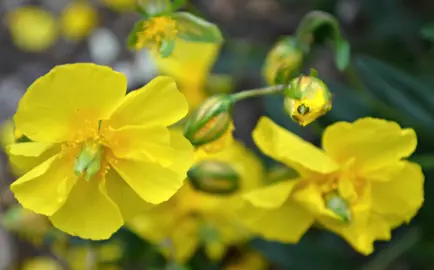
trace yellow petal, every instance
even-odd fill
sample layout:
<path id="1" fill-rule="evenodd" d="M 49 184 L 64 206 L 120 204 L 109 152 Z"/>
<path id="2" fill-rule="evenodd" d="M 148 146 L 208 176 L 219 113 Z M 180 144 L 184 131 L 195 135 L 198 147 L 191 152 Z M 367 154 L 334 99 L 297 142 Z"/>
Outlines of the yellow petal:
<path id="1" fill-rule="evenodd" d="M 153 55 L 157 68 L 162 73 L 174 77 L 177 82 L 182 83 L 196 83 L 203 84 L 208 76 L 213 65 L 218 55 L 222 43 L 206 43 L 190 42 L 180 39 L 176 39 L 176 43 L 173 51 L 170 57 L 162 57 L 157 52 Z"/>
<path id="2" fill-rule="evenodd" d="M 386 217 L 391 222 L 391 226 L 396 226 L 404 222 L 409 222 L 417 212 L 421 206 L 424 200 L 424 192 L 423 188 L 424 184 L 424 176 L 420 167 L 418 164 L 410 162 L 406 162 L 403 170 L 391 180 L 387 182 L 372 182 L 372 198 L 373 210 L 379 214 Z"/>
<path id="3" fill-rule="evenodd" d="M 51 157 L 59 153 L 60 149 L 59 145 L 55 145 L 48 143 L 28 142 L 23 143 L 17 143 L 9 145 L 7 149 L 10 165 L 13 172 L 17 176 L 21 176 L 42 163 Z"/>
<path id="4" fill-rule="evenodd" d="M 181 221 L 177 223 L 170 238 L 171 252 L 175 260 L 180 262 L 184 262 L 191 258 L 196 251 L 199 246 L 198 229 L 198 221 L 194 217 L 190 218 L 186 218 Z"/>
<path id="5" fill-rule="evenodd" d="M 181 120 L 188 113 L 188 105 L 186 99 L 178 90 L 175 82 L 172 78 L 164 76 L 157 77 L 141 88 L 129 93 L 122 102 L 112 114 L 109 121 L 105 124 L 114 128 L 118 128 L 129 125 L 148 126 L 169 126 Z"/>
<path id="6" fill-rule="evenodd" d="M 323 148 L 336 160 L 343 163 L 355 157 L 355 166 L 362 172 L 367 172 L 375 170 L 394 163 L 402 158 L 407 157 L 413 153 L 417 144 L 417 139 L 416 134 L 413 129 L 401 129 L 397 123 L 379 119 L 369 118 L 363 118 L 353 123 L 341 122 L 335 124 L 328 127 L 325 132 L 323 138 Z"/>
<path id="7" fill-rule="evenodd" d="M 11 189 L 17 199 L 20 203 L 24 207 L 37 213 L 45 215 L 51 215 L 59 209 L 63 205 L 76 181 L 76 178 L 73 174 L 73 167 L 72 160 L 70 161 L 60 154 L 52 157 L 40 165 L 30 171 L 17 180 L 11 185 Z"/>
<path id="8" fill-rule="evenodd" d="M 119 159 L 111 163 L 111 165 L 119 174 L 126 183 L 145 201 L 154 204 L 158 204 L 168 200 L 172 196 L 180 189 L 186 176 L 186 172 L 183 174 L 177 173 L 168 168 L 165 168 L 158 164 L 133 160 L 127 160 Z"/>
<path id="9" fill-rule="evenodd" d="M 147 210 L 152 206 L 141 199 L 137 194 L 114 170 L 110 170 L 106 176 L 106 187 L 108 195 L 118 207 L 122 214 L 123 219 L 126 223 L 128 221 L 140 213 L 142 213 Z"/>
<path id="10" fill-rule="evenodd" d="M 121 213 L 115 204 L 107 195 L 106 189 L 101 179 L 94 178 L 89 181 L 80 178 L 71 192 L 66 202 L 50 219 L 55 227 L 71 235 L 86 239 L 99 240 L 107 239 L 123 225 L 123 221 Z"/>
<path id="11" fill-rule="evenodd" d="M 324 174 L 333 172 L 339 168 L 337 164 L 322 151 L 294 134 L 276 124 L 266 117 L 262 117 L 256 127 L 253 133 L 253 137 L 255 142 L 262 151 L 267 155 L 289 166 L 298 170 L 307 169 L 311 171 Z"/>
<path id="12" fill-rule="evenodd" d="M 373 251 L 373 244 L 375 240 L 390 240 L 391 238 L 390 228 L 386 222 L 377 215 L 371 214 L 367 223 L 358 223 L 355 219 L 349 224 L 338 224 L 320 221 L 326 228 L 342 236 L 345 240 L 349 242 L 354 249 L 361 253 L 365 255 L 370 255 Z"/>
<path id="13" fill-rule="evenodd" d="M 63 268 L 56 260 L 50 257 L 34 257 L 36 258 L 29 259 L 24 262 L 20 269 L 23 270 L 62 270 Z"/>
<path id="14" fill-rule="evenodd" d="M 13 121 L 9 120 L 6 121 L 1 123 L 0 128 L 0 144 L 2 148 L 5 148 L 10 144 L 14 143 L 15 140 L 14 135 L 14 125 Z"/>
<path id="15" fill-rule="evenodd" d="M 241 191 L 245 191 L 253 189 L 262 186 L 264 175 L 264 169 L 263 165 L 256 155 L 249 149 L 244 146 L 241 142 L 235 141 L 229 145 L 221 151 L 214 153 L 207 153 L 203 151 L 199 150 L 195 152 L 196 162 L 207 160 L 214 160 L 219 161 L 226 162 L 232 165 L 233 167 L 241 177 Z"/>
<path id="16" fill-rule="evenodd" d="M 287 243 L 297 243 L 303 235 L 313 223 L 315 217 L 299 205 L 293 202 L 287 202 L 278 208 L 272 209 L 261 209 L 251 206 L 245 206 L 240 213 L 246 225 L 251 231 L 260 235 L 269 240 L 279 241 Z"/>
<path id="17" fill-rule="evenodd" d="M 324 200 L 323 195 L 319 187 L 313 184 L 309 184 L 298 190 L 293 193 L 292 198 L 295 202 L 301 205 L 313 215 L 317 217 L 322 215 L 324 218 L 328 218 L 340 221 L 339 216 L 332 211 L 326 208 Z"/>
<path id="18" fill-rule="evenodd" d="M 296 185 L 300 181 L 296 180 L 289 180 L 287 181 L 283 181 L 255 190 L 248 192 L 242 196 L 243 198 L 250 202 L 254 206 L 260 208 L 274 208 L 281 207 L 285 202 Z"/>
<path id="19" fill-rule="evenodd" d="M 179 155 L 174 148 L 171 147 L 170 142 L 170 134 L 168 128 L 161 126 L 147 127 L 131 126 L 125 126 L 119 129 L 110 129 L 107 134 L 106 138 L 108 146 L 116 157 L 124 159 L 131 159 L 159 163 L 166 167 L 172 164 L 174 160 L 174 156 Z"/>
<path id="20" fill-rule="evenodd" d="M 88 63 L 78 63 L 58 66 L 54 68 L 47 74 L 36 80 L 28 89 L 19 103 L 14 119 L 17 129 L 34 141 L 45 142 L 59 142 L 69 140 L 80 139 L 84 136 L 95 134 L 98 128 L 98 121 L 107 118 L 115 107 L 125 95 L 127 83 L 126 78 L 123 74 L 113 71 L 111 68 Z"/>
<path id="21" fill-rule="evenodd" d="M 227 248 L 225 244 L 223 242 L 217 241 L 213 241 L 215 242 L 205 244 L 205 251 L 208 257 L 209 258 L 214 261 L 218 261 L 222 259 L 222 258 L 225 254 Z"/>

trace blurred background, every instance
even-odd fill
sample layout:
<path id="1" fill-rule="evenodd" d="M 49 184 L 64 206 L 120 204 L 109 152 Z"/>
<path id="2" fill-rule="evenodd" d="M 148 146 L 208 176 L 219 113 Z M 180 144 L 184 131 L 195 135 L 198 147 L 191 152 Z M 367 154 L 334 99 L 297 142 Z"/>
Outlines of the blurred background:
<path id="1" fill-rule="evenodd" d="M 330 48 L 318 45 L 304 67 L 306 72 L 312 67 L 318 69 L 319 77 L 327 83 L 333 95 L 333 110 L 318 120 L 316 125 L 302 128 L 293 123 L 283 111 L 280 97 L 257 98 L 237 103 L 234 116 L 237 137 L 255 150 L 250 134 L 260 116 L 268 115 L 278 123 L 316 144 L 320 143 L 321 129 L 338 120 L 352 121 L 362 116 L 372 116 L 395 120 L 403 126 L 415 128 L 418 135 L 418 149 L 412 159 L 422 165 L 426 177 L 424 206 L 411 224 L 396 229 L 390 242 L 376 244 L 376 252 L 368 257 L 358 254 L 342 239 L 328 232 L 311 229 L 297 245 L 288 245 L 255 239 L 229 250 L 221 262 L 210 262 L 199 249 L 187 265 L 190 269 L 310 269 L 423 270 L 434 269 L 434 184 L 432 180 L 434 171 L 434 2 L 426 0 L 193 0 L 187 2 L 185 9 L 218 25 L 226 39 L 212 72 L 230 76 L 233 92 L 263 86 L 262 67 L 267 53 L 280 36 L 294 33 L 302 16 L 312 10 L 324 10 L 337 17 L 351 46 L 352 54 L 350 68 L 340 73 L 335 66 Z M 30 84 L 58 64 L 78 62 L 92 62 L 110 66 L 128 76 L 130 90 L 139 87 L 158 74 L 147 51 L 134 52 L 127 49 L 125 40 L 140 15 L 134 13 L 134 0 L 116 0 L 84 1 L 84 6 L 73 0 L 0 0 L 0 122 L 4 123 L 13 116 L 18 101 Z M 14 201 L 7 187 L 14 179 L 7 166 L 6 157 L 2 154 L 0 165 L 0 234 L 0 269 L 32 269 L 51 270 L 49 264 L 25 266 L 29 259 L 39 256 L 55 259 L 50 240 L 32 241 L 17 228 L 26 222 L 35 229 L 38 225 L 37 219 L 26 219 L 20 211 L 13 212 Z M 113 245 L 103 252 L 119 267 L 103 269 L 169 269 L 161 255 L 148 243 L 127 230 L 122 229 L 108 243 Z M 245 249 L 255 254 L 256 260 L 242 266 L 227 267 L 234 259 L 241 256 Z M 72 267 L 71 263 L 81 260 L 81 252 L 78 248 L 77 254 L 67 260 L 56 258 L 67 269 L 87 269 L 85 265 Z M 83 247 L 84 242 L 73 238 L 69 245 Z M 174 265 L 172 269 L 184 269 Z"/>

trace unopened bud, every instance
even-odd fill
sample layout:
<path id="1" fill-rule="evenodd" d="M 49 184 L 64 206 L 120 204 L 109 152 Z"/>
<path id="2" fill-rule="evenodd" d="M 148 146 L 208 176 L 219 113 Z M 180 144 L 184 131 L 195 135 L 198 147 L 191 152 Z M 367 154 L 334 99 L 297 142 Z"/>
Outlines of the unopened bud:
<path id="1" fill-rule="evenodd" d="M 263 71 L 264 76 L 268 84 L 272 85 L 282 83 L 287 83 L 290 79 L 300 68 L 302 64 L 303 60 L 303 52 L 295 46 L 295 38 L 291 37 L 287 37 L 276 43 L 276 44 L 267 55 L 266 60 Z"/>
<path id="2" fill-rule="evenodd" d="M 300 76 L 300 77 L 293 79 L 284 93 L 285 97 L 284 103 L 285 109 L 291 118 L 300 125 L 305 126 L 309 124 L 332 109 L 331 95 L 325 83 L 321 80 L 312 76 Z M 297 99 L 293 97 L 297 95 Z"/>
<path id="3" fill-rule="evenodd" d="M 232 119 L 231 114 L 233 103 L 232 99 L 226 95 L 218 95 L 209 98 L 206 100 L 196 109 L 188 120 L 185 126 L 184 133 L 185 137 L 195 146 L 201 146 L 216 141 L 225 135 L 231 128 Z"/>
<path id="4" fill-rule="evenodd" d="M 332 192 L 332 193 L 327 194 L 325 198 L 326 202 L 326 207 L 333 212 L 342 219 L 345 223 L 349 223 L 351 220 L 351 213 L 350 208 L 347 202 L 340 196 L 336 192 Z"/>
<path id="5" fill-rule="evenodd" d="M 206 160 L 208 161 L 202 161 L 197 164 L 190 169 L 187 174 L 191 184 L 194 189 L 205 192 L 215 194 L 231 194 L 236 191 L 240 188 L 240 179 L 239 175 L 231 165 L 227 163 L 216 161 Z"/>

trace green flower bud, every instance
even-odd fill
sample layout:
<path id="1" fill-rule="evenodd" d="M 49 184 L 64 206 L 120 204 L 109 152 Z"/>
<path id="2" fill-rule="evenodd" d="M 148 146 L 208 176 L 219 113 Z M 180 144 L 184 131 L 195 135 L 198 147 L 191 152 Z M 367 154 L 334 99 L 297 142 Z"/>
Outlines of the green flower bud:
<path id="1" fill-rule="evenodd" d="M 321 80 L 312 76 L 301 76 L 290 81 L 289 87 L 285 89 L 284 94 L 285 95 L 284 104 L 285 109 L 291 118 L 300 125 L 305 126 L 309 124 L 332 109 L 331 95 L 325 83 Z"/>
<path id="2" fill-rule="evenodd" d="M 326 207 L 332 211 L 341 218 L 343 222 L 348 223 L 351 221 L 352 217 L 351 213 L 350 208 L 347 202 L 335 192 L 334 192 L 327 194 L 325 198 L 326 202 Z"/>
<path id="3" fill-rule="evenodd" d="M 268 84 L 270 85 L 282 83 L 286 83 L 290 80 L 292 76 L 298 72 L 302 64 L 303 60 L 303 52 L 295 46 L 295 38 L 291 37 L 287 37 L 276 43 L 276 44 L 267 55 L 265 64 L 263 70 L 263 74 Z"/>
<path id="4" fill-rule="evenodd" d="M 193 113 L 187 121 L 184 130 L 185 137 L 195 146 L 201 146 L 216 141 L 222 137 L 231 129 L 232 119 L 230 111 L 233 105 L 233 100 L 228 95 L 218 95 L 209 98 L 202 103 Z"/>
<path id="5" fill-rule="evenodd" d="M 208 193 L 225 195 L 234 193 L 236 191 L 240 188 L 240 178 L 238 174 L 231 165 L 223 162 L 217 161 L 205 160 L 207 161 L 202 161 L 197 164 L 190 169 L 187 174 L 190 182 L 194 189 Z"/>

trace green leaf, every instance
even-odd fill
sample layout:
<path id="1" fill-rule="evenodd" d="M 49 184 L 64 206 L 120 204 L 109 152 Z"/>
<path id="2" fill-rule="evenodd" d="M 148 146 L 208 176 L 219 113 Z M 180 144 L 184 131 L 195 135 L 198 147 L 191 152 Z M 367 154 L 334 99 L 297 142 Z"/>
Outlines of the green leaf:
<path id="1" fill-rule="evenodd" d="M 169 56 L 170 56 L 174 49 L 176 43 L 174 39 L 164 39 L 159 49 L 159 52 L 162 57 L 165 58 Z"/>
<path id="2" fill-rule="evenodd" d="M 141 20 L 137 22 L 136 23 L 133 28 L 133 29 L 129 34 L 127 38 L 127 44 L 128 48 L 133 49 L 135 49 L 138 40 L 137 33 L 141 31 L 144 23 L 147 20 Z"/>
<path id="3" fill-rule="evenodd" d="M 335 60 L 337 67 L 340 71 L 344 71 L 347 67 L 349 63 L 350 59 L 350 47 L 349 43 L 345 40 L 341 39 L 336 39 L 335 42 L 334 51 L 335 49 Z"/>
<path id="4" fill-rule="evenodd" d="M 185 3 L 186 5 L 186 0 L 174 0 L 172 3 L 171 7 L 172 11 L 175 11 L 183 7 L 184 7 Z"/>
<path id="5" fill-rule="evenodd" d="M 193 15 L 187 12 L 177 12 L 172 15 L 172 18 L 176 21 L 178 28 L 178 37 L 186 41 L 197 42 L 203 42 L 212 43 L 221 42 L 223 39 L 221 32 L 217 26 L 203 19 Z"/>
<path id="6" fill-rule="evenodd" d="M 170 12 L 172 7 L 171 2 L 170 0 L 137 0 L 137 9 L 141 10 L 142 12 L 141 11 L 142 15 L 144 12 L 147 16 L 151 16 L 150 17 L 168 13 Z"/>
<path id="7" fill-rule="evenodd" d="M 350 44 L 343 38 L 338 20 L 329 13 L 321 11 L 311 11 L 303 17 L 297 29 L 296 34 L 297 46 L 306 53 L 309 53 L 314 42 L 323 42 L 331 39 L 335 57 L 335 61 L 338 69 L 342 71 L 345 70 L 349 63 L 350 55 Z"/>
<path id="8" fill-rule="evenodd" d="M 434 23 L 430 23 L 421 29 L 421 34 L 427 39 L 433 42 L 434 42 Z"/>

